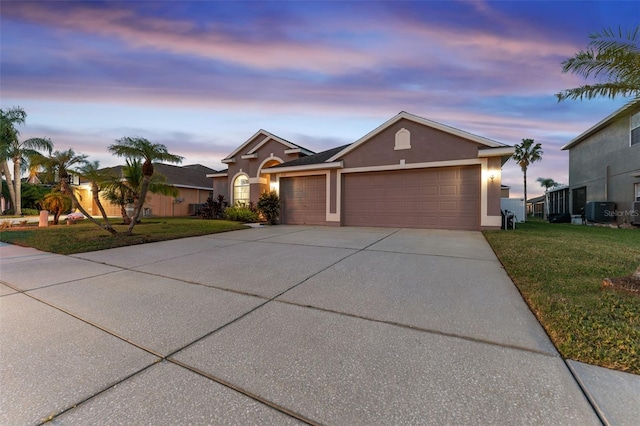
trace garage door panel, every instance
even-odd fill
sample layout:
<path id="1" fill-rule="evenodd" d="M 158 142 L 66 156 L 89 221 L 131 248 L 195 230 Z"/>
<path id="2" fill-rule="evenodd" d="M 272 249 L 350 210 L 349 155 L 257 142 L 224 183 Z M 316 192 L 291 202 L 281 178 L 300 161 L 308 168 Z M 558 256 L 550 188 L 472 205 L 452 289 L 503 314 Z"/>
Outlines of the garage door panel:
<path id="1" fill-rule="evenodd" d="M 345 174 L 343 178 L 343 216 L 345 225 L 364 226 L 381 226 L 452 229 L 479 229 L 479 190 L 480 170 L 477 166 L 434 169 L 408 170 L 389 172 L 376 172 Z"/>
<path id="2" fill-rule="evenodd" d="M 470 195 L 474 196 L 479 193 L 479 188 L 477 184 L 461 184 L 460 187 L 460 194 L 463 195 Z"/>
<path id="3" fill-rule="evenodd" d="M 326 175 L 319 175 L 317 176 L 308 176 L 285 178 L 280 179 L 280 194 L 283 206 L 282 210 L 281 219 L 282 223 L 287 224 L 309 224 L 318 225 L 325 224 L 326 220 Z"/>
<path id="4" fill-rule="evenodd" d="M 443 196 L 450 195 L 458 195 L 458 186 L 454 185 L 443 185 L 441 186 L 440 187 L 440 192 L 439 190 L 440 195 L 445 195 Z"/>

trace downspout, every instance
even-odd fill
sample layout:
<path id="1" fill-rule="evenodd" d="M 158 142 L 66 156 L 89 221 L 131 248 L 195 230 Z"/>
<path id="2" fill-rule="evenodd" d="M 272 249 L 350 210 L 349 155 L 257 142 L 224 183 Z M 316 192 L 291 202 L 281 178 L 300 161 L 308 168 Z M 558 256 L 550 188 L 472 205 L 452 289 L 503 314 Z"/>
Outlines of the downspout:
<path id="1" fill-rule="evenodd" d="M 605 167 L 605 172 L 604 191 L 604 195 L 605 201 L 609 201 L 608 193 L 609 177 L 609 167 L 608 163 Z"/>

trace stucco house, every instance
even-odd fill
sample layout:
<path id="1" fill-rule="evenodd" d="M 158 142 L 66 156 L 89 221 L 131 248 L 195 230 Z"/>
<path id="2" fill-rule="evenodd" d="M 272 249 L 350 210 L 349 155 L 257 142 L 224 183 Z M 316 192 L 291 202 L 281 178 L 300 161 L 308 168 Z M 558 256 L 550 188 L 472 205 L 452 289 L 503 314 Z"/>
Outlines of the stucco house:
<path id="1" fill-rule="evenodd" d="M 225 171 L 208 175 L 213 181 L 214 194 L 224 194 L 231 203 L 256 202 L 263 191 L 271 189 L 278 192 L 281 200 L 280 222 L 286 224 L 306 224 L 336 226 L 379 226 L 475 230 L 500 228 L 501 167 L 514 152 L 513 147 L 405 112 L 401 112 L 351 144 L 316 153 L 263 130 L 259 131 L 221 161 L 230 167 Z"/>
<path id="2" fill-rule="evenodd" d="M 176 217 L 194 214 L 196 206 L 206 202 L 207 198 L 212 196 L 211 180 L 205 176 L 216 172 L 215 170 L 199 164 L 180 166 L 156 163 L 153 169 L 166 177 L 166 183 L 177 188 L 179 192 L 176 197 L 158 194 L 148 193 L 143 208 L 143 216 L 151 216 Z M 100 215 L 100 211 L 93 201 L 90 184 L 81 181 L 74 188 L 84 208 L 93 216 Z M 109 216 L 121 216 L 120 207 L 112 205 L 108 201 L 100 199 L 106 212 Z M 121 175 L 122 166 L 117 166 L 110 169 L 117 175 Z"/>
<path id="3" fill-rule="evenodd" d="M 640 99 L 627 104 L 599 122 L 561 148 L 569 151 L 569 207 L 573 215 L 579 215 L 582 209 L 587 207 L 587 202 L 613 202 L 616 206 L 615 221 L 640 223 L 638 216 L 638 202 L 640 202 Z"/>

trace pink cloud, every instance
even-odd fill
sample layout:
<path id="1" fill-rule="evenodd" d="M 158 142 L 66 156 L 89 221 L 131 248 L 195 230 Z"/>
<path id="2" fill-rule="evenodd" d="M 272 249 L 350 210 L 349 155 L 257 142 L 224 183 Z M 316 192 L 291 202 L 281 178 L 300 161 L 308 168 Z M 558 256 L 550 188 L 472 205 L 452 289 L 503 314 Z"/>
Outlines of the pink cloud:
<path id="1" fill-rule="evenodd" d="M 68 9 L 45 7 L 40 3 L 22 3 L 13 7 L 11 13 L 24 19 L 60 28 L 65 31 L 78 31 L 116 38 L 132 48 L 156 49 L 160 51 L 213 59 L 263 70 L 294 69 L 332 74 L 341 74 L 352 68 L 366 68 L 374 65 L 377 61 L 373 54 L 342 46 L 329 46 L 291 41 L 242 41 L 212 27 L 205 32 L 198 30 L 191 22 L 136 16 L 135 11 L 123 9 L 97 9 L 86 7 L 75 7 Z"/>

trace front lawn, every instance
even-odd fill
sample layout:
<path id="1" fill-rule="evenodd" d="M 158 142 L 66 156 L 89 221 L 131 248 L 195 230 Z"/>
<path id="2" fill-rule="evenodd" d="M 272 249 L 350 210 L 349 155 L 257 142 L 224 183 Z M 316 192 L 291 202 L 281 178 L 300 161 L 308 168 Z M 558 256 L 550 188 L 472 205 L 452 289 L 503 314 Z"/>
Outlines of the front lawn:
<path id="1" fill-rule="evenodd" d="M 217 220 L 206 220 L 191 218 L 154 218 L 143 219 L 142 223 L 136 225 L 131 236 L 113 236 L 106 231 L 99 228 L 94 224 L 86 220 L 73 225 L 63 224 L 40 228 L 36 226 L 7 228 L 0 231 L 0 241 L 17 245 L 31 247 L 44 251 L 66 255 L 131 245 L 175 239 L 216 233 L 246 228 L 246 226 L 236 222 Z M 122 225 L 113 225 L 118 232 L 124 232 L 128 226 Z"/>
<path id="2" fill-rule="evenodd" d="M 564 224 L 551 224 L 540 221 L 529 221 L 518 225 L 516 231 L 485 231 L 484 235 L 525 299 L 548 333 L 563 357 L 610 368 L 640 374 L 640 294 L 602 288 L 602 279 L 631 275 L 640 264 L 640 229 L 631 230 Z"/>

